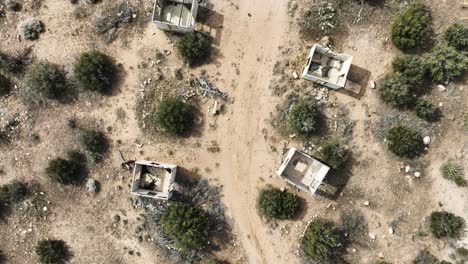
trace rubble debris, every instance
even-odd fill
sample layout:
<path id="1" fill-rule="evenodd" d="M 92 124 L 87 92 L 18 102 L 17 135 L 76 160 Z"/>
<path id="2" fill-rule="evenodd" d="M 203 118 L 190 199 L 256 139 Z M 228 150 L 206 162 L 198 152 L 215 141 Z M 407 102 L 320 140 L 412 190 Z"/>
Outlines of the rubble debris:
<path id="1" fill-rule="evenodd" d="M 439 85 L 437 86 L 439 91 L 443 92 L 446 91 L 446 87 L 443 85 Z"/>
<path id="2" fill-rule="evenodd" d="M 204 78 L 197 78 L 195 79 L 199 85 L 196 88 L 200 90 L 203 96 L 205 97 L 209 94 L 213 95 L 214 97 L 218 97 L 224 99 L 222 100 L 227 100 L 228 98 L 228 94 L 219 90 L 219 89 L 214 86 L 214 84 L 213 84 L 206 79 Z"/>

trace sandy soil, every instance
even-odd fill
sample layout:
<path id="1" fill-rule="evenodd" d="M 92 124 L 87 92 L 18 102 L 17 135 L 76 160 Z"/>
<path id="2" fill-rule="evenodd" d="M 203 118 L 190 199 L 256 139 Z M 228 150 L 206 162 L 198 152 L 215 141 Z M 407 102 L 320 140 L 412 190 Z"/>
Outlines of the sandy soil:
<path id="1" fill-rule="evenodd" d="M 433 240 L 430 236 L 417 236 L 420 231 L 428 232 L 426 217 L 432 211 L 441 207 L 468 219 L 467 188 L 458 188 L 440 177 L 439 168 L 446 159 L 455 158 L 467 166 L 467 135 L 462 132 L 462 120 L 467 108 L 466 81 L 450 85 L 444 95 L 435 88 L 430 98 L 443 103 L 446 115 L 440 124 L 425 130 L 433 139 L 428 154 L 415 162 L 397 159 L 388 152 L 382 138 L 376 131 L 382 126 L 382 116 L 397 114 L 381 104 L 375 90 L 367 89 L 361 99 L 331 91 L 329 101 L 349 110 L 348 117 L 354 124 L 352 136 L 347 145 L 353 152 L 353 162 L 349 181 L 338 200 L 315 199 L 298 192 L 304 199 L 306 208 L 297 221 L 266 223 L 258 216 L 255 206 L 258 190 L 268 184 L 293 189 L 275 176 L 275 170 L 281 159 L 281 151 L 284 147 L 301 146 L 302 142 L 284 136 L 272 127 L 269 120 L 285 97 L 272 95 L 271 87 L 275 62 L 285 59 L 298 62 L 286 69 L 286 74 L 301 70 L 303 55 L 315 40 L 301 40 L 294 20 L 288 13 L 288 2 L 283 0 L 229 1 L 213 0 L 213 9 L 217 16 L 216 24 L 204 27 L 215 35 L 217 51 L 211 63 L 192 69 L 185 69 L 173 46 L 172 37 L 160 31 L 152 23 L 142 28 L 143 33 L 130 35 L 127 42 L 120 39 L 109 45 L 93 32 L 90 23 L 93 14 L 111 0 L 91 8 L 91 17 L 75 20 L 72 12 L 76 8 L 66 1 L 44 0 L 40 9 L 10 14 L 2 21 L 0 50 L 11 52 L 33 45 L 34 60 L 46 60 L 63 65 L 70 72 L 74 61 L 81 52 L 93 49 L 104 51 L 122 65 L 120 71 L 121 81 L 116 92 L 108 97 L 83 92 L 70 104 L 53 103 L 45 107 L 30 109 L 22 102 L 17 89 L 9 98 L 0 100 L 1 123 L 17 113 L 24 119 L 13 147 L 0 151 L 0 166 L 6 173 L 0 176 L 0 184 L 16 179 L 39 182 L 44 195 L 38 195 L 38 211 L 20 210 L 0 226 L 1 241 L 0 247 L 6 254 L 10 263 L 37 263 L 34 248 L 35 242 L 45 237 L 53 237 L 65 240 L 73 252 L 71 263 L 159 263 L 166 260 L 150 241 L 137 242 L 137 230 L 142 224 L 142 210 L 133 208 L 128 201 L 130 174 L 120 170 L 119 148 L 128 159 L 150 159 L 173 163 L 209 179 L 223 188 L 223 200 L 233 224 L 234 241 L 215 254 L 231 263 L 300 263 L 298 252 L 298 238 L 309 220 L 320 217 L 338 221 L 341 210 L 352 208 L 362 210 L 368 222 L 369 231 L 377 235 L 376 241 L 367 241 L 366 245 L 350 245 L 349 259 L 354 263 L 373 263 L 381 252 L 391 263 L 410 263 L 419 249 L 428 247 L 436 256 L 448 258 L 453 251 L 447 243 Z M 188 139 L 163 139 L 141 132 L 135 110 L 140 95 L 142 78 L 149 78 L 138 65 L 154 55 L 147 53 L 155 47 L 160 51 L 172 51 L 161 66 L 166 73 L 182 67 L 185 77 L 206 70 L 216 85 L 234 99 L 233 104 L 226 104 L 224 114 L 214 117 L 207 109 L 215 102 L 211 99 L 202 99 L 200 105 L 203 120 L 199 133 Z M 44 172 L 46 161 L 77 145 L 78 131 L 69 129 L 66 122 L 71 118 L 77 118 L 79 127 L 93 127 L 103 130 L 113 140 L 109 156 L 102 165 L 90 168 L 90 176 L 102 182 L 102 193 L 95 195 L 88 194 L 83 188 L 61 187 L 49 182 Z M 395 13 L 393 9 L 383 9 L 360 24 L 350 25 L 347 33 L 339 39 L 339 50 L 354 55 L 353 63 L 371 72 L 371 80 L 377 80 L 390 69 L 391 60 L 399 52 L 386 42 L 388 22 Z M 450 5 L 445 1 L 427 1 L 435 14 L 435 25 L 438 31 L 464 14 L 457 1 Z M 35 42 L 17 40 L 16 24 L 33 14 L 46 24 L 46 32 Z M 421 170 L 423 176 L 418 179 L 399 170 L 407 164 Z M 207 150 L 213 140 L 222 150 L 216 154 Z M 38 133 L 42 141 L 37 144 L 30 142 L 31 133 Z M 141 3 L 151 11 L 151 1 L 137 1 Z M 388 234 L 389 225 L 395 226 L 395 234 Z M 112 220 L 117 213 L 122 220 L 117 223 Z M 118 109 L 124 109 L 124 117 L 118 114 Z M 300 7 L 308 5 L 298 0 Z"/>

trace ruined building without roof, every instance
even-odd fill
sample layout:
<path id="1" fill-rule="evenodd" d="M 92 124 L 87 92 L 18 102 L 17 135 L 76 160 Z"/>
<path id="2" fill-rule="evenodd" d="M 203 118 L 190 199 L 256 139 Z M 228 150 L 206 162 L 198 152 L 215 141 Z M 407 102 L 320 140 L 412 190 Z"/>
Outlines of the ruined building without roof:
<path id="1" fill-rule="evenodd" d="M 198 11 L 198 5 L 199 5 L 197 0 L 156 0 L 155 3 L 152 20 L 156 24 L 158 28 L 168 31 L 172 31 L 182 33 L 188 33 L 194 31 L 196 19 Z"/>
<path id="2" fill-rule="evenodd" d="M 330 169 L 330 167 L 322 163 L 316 159 L 301 151 L 295 148 L 291 148 L 286 154 L 280 167 L 277 172 L 277 175 L 284 179 L 291 184 L 312 195 L 316 193 Z"/>
<path id="3" fill-rule="evenodd" d="M 334 53 L 329 49 L 317 44 L 316 44 L 311 48 L 307 62 L 302 74 L 302 78 L 312 81 L 332 89 L 337 89 L 344 88 L 346 84 L 347 78 L 352 62 L 352 56 L 347 54 L 342 54 Z"/>
<path id="4" fill-rule="evenodd" d="M 131 193 L 136 195 L 165 200 L 170 200 L 174 187 L 177 170 L 177 165 L 168 164 L 155 162 L 153 161 L 140 160 L 135 162 L 135 163 Z"/>

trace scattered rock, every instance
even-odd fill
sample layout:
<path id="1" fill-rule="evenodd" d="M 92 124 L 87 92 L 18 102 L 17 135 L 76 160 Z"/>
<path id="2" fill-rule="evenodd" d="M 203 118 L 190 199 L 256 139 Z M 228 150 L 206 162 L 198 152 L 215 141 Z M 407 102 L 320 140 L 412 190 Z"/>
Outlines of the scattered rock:
<path id="1" fill-rule="evenodd" d="M 379 252 L 378 255 L 379 258 L 383 259 L 384 257 L 383 253 L 381 252 Z"/>
<path id="2" fill-rule="evenodd" d="M 114 216 L 112 219 L 114 223 L 116 223 L 120 222 L 120 216 L 117 214 L 115 215 Z"/>
<path id="3" fill-rule="evenodd" d="M 431 142 L 431 138 L 428 136 L 427 136 L 423 138 L 423 141 L 424 145 L 429 145 Z"/>
<path id="4" fill-rule="evenodd" d="M 370 204 L 370 202 L 369 201 L 366 201 L 365 200 L 364 205 L 369 206 Z"/>
<path id="5" fill-rule="evenodd" d="M 443 92 L 446 91 L 446 87 L 442 85 L 439 85 L 437 86 L 439 91 Z"/>
<path id="6" fill-rule="evenodd" d="M 299 77 L 296 71 L 293 71 L 293 75 L 294 79 L 298 79 Z"/>
<path id="7" fill-rule="evenodd" d="M 376 82 L 375 81 L 371 81 L 370 86 L 371 89 L 375 89 L 376 87 Z"/>
<path id="8" fill-rule="evenodd" d="M 377 239 L 376 238 L 376 235 L 373 233 L 369 233 L 369 237 L 373 240 Z"/>
<path id="9" fill-rule="evenodd" d="M 394 234 L 394 229 L 391 227 L 389 227 L 388 232 L 390 234 Z"/>
<path id="10" fill-rule="evenodd" d="M 407 173 L 411 171 L 411 167 L 408 165 L 406 166 L 405 167 L 405 172 Z"/>
<path id="11" fill-rule="evenodd" d="M 96 180 L 95 180 L 91 178 L 89 178 L 86 183 L 86 188 L 88 192 L 93 193 L 97 193 L 98 191 L 97 184 Z"/>
<path id="12" fill-rule="evenodd" d="M 419 178 L 421 175 L 421 173 L 419 172 L 415 172 L 414 175 L 415 177 Z"/>

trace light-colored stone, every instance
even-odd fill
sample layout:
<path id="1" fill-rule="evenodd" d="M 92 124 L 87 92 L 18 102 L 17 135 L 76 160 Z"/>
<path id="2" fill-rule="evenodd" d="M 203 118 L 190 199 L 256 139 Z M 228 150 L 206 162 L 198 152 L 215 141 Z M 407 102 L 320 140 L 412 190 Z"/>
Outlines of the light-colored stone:
<path id="1" fill-rule="evenodd" d="M 293 71 L 293 77 L 296 79 L 300 78 L 299 77 L 296 71 Z"/>
<path id="2" fill-rule="evenodd" d="M 388 232 L 390 234 L 394 234 L 394 229 L 391 227 L 389 227 Z"/>
<path id="3" fill-rule="evenodd" d="M 411 168 L 408 164 L 406 167 L 405 165 L 405 171 L 406 173 L 410 172 Z"/>
<path id="4" fill-rule="evenodd" d="M 427 136 L 423 138 L 423 142 L 425 145 L 429 145 L 431 142 L 431 138 L 428 136 Z"/>
<path id="5" fill-rule="evenodd" d="M 369 237 L 373 240 L 377 239 L 376 238 L 376 235 L 373 233 L 369 233 Z"/>
<path id="6" fill-rule="evenodd" d="M 375 89 L 376 87 L 376 82 L 375 81 L 371 81 L 370 86 L 371 89 Z"/>
<path id="7" fill-rule="evenodd" d="M 364 204 L 364 205 L 369 206 L 370 202 L 369 201 L 365 201 Z"/>
<path id="8" fill-rule="evenodd" d="M 419 178 L 421 175 L 421 173 L 419 172 L 415 172 L 414 175 L 415 177 Z"/>
<path id="9" fill-rule="evenodd" d="M 439 85 L 437 86 L 439 91 L 444 92 L 442 91 L 446 91 L 446 87 L 442 85 Z"/>

